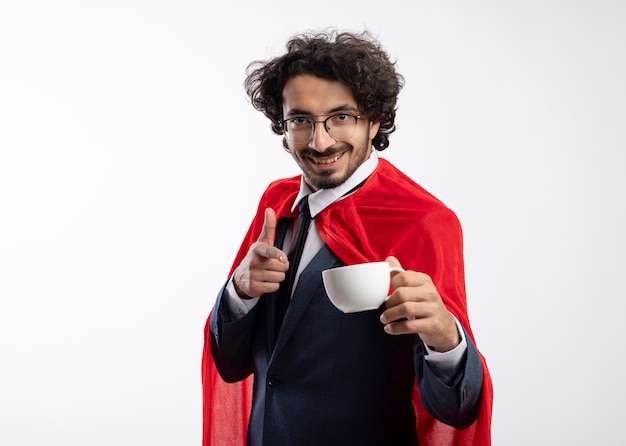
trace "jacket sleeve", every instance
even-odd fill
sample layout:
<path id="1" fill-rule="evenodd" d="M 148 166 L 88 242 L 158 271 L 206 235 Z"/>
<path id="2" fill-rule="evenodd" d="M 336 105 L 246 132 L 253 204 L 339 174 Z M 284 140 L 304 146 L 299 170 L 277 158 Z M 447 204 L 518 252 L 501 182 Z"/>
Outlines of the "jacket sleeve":
<path id="1" fill-rule="evenodd" d="M 482 362 L 475 344 L 466 331 L 467 348 L 462 361 L 454 373 L 447 377 L 441 376 L 433 371 L 424 357 L 426 349 L 420 339 L 416 344 L 416 373 L 423 405 L 431 415 L 444 423 L 459 429 L 464 429 L 470 426 L 477 418 L 480 409 L 483 383 L 483 369 Z"/>
<path id="2" fill-rule="evenodd" d="M 210 319 L 210 328 L 212 348 L 212 355 L 217 369 L 224 381 L 233 383 L 244 379 L 253 372 L 252 345 L 252 336 L 254 321 L 256 313 L 256 307 L 251 309 L 249 313 L 240 319 L 235 319 L 230 313 L 227 302 L 224 285 L 220 291 L 216 300 Z"/>

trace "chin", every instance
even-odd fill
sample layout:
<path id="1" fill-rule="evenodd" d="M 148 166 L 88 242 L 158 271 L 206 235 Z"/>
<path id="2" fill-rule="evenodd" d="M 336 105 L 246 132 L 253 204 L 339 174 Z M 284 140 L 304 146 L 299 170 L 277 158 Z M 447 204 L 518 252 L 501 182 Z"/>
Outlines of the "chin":
<path id="1" fill-rule="evenodd" d="M 329 172 L 326 174 L 312 176 L 308 176 L 308 181 L 311 185 L 317 189 L 330 189 L 338 186 L 342 184 L 346 181 L 347 177 L 333 172 Z"/>

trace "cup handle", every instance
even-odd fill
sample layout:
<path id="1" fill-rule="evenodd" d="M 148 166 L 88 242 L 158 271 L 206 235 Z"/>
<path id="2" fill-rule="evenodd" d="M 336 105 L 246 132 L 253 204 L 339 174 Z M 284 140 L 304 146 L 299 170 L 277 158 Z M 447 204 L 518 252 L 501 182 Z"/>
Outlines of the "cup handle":
<path id="1" fill-rule="evenodd" d="M 391 267 L 390 265 L 389 270 L 390 273 L 395 272 L 405 272 L 405 270 L 403 268 L 399 267 Z M 385 299 L 385 301 L 387 301 L 389 297 L 388 295 Z"/>

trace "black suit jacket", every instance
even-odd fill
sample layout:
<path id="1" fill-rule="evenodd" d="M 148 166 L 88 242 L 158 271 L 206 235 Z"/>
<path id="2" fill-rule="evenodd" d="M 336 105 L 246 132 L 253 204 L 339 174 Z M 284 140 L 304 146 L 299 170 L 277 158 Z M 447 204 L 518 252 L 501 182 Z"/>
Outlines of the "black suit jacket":
<path id="1" fill-rule="evenodd" d="M 383 309 L 350 314 L 345 314 L 336 309 L 328 299 L 321 278 L 321 270 L 343 265 L 325 245 L 301 274 L 292 300 L 279 333 L 274 333 L 275 294 L 262 295 L 257 305 L 243 318 L 235 321 L 230 313 L 222 289 L 216 301 L 210 324 L 213 344 L 213 357 L 219 372 L 226 381 L 233 382 L 254 374 L 254 396 L 248 434 L 248 445 L 343 445 L 417 445 L 415 413 L 412 402 L 413 387 L 417 378 L 425 406 L 434 416 L 456 427 L 464 428 L 475 420 L 479 408 L 482 382 L 482 365 L 475 347 L 467 335 L 468 348 L 463 363 L 454 374 L 442 378 L 433 372 L 424 358 L 425 353 L 423 344 L 417 335 L 390 336 L 385 333 L 379 317 Z"/>

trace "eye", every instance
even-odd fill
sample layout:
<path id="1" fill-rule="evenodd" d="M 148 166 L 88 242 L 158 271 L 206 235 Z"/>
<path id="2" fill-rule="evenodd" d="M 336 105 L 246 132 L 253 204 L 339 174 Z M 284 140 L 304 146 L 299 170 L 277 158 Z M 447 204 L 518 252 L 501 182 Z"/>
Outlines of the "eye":
<path id="1" fill-rule="evenodd" d="M 289 124 L 296 127 L 300 126 L 304 126 L 309 124 L 309 120 L 308 118 L 300 117 L 296 117 L 288 120 Z"/>
<path id="2" fill-rule="evenodd" d="M 338 114 L 331 117 L 331 121 L 334 123 L 339 125 L 342 124 L 350 123 L 350 122 L 353 117 L 353 115 L 341 113 L 343 114 Z"/>

